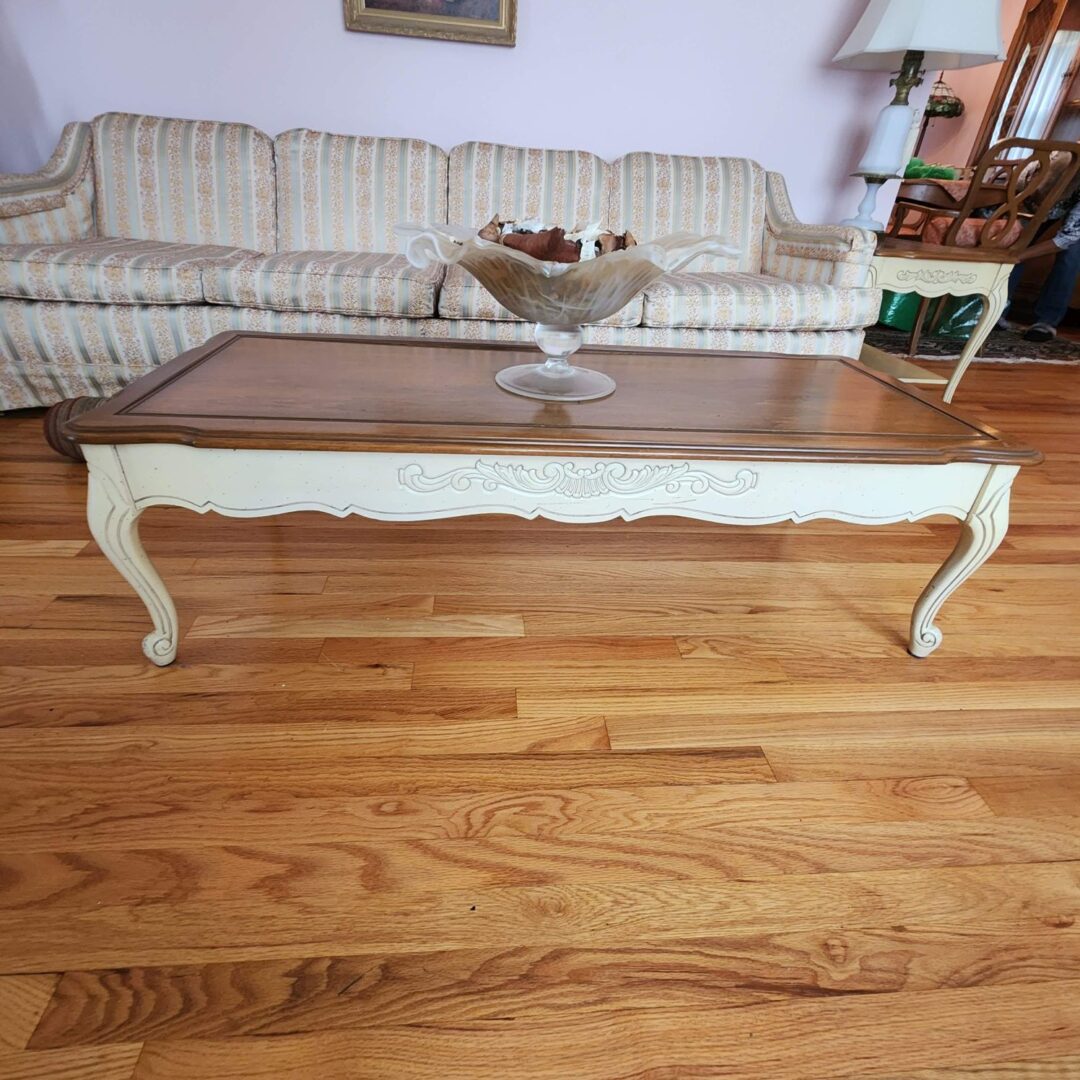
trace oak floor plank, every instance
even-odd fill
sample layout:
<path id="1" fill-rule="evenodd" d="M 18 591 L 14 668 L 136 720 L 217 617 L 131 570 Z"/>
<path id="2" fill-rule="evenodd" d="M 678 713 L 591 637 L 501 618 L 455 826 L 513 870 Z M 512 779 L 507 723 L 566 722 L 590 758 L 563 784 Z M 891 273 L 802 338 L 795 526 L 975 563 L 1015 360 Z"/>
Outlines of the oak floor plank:
<path id="1" fill-rule="evenodd" d="M 45 596 L 24 596 L 0 595 L 0 628 L 21 628 L 28 627 L 39 613 L 47 606 L 52 598 Z M 0 650 L 4 648 L 0 641 Z M 0 652 L 0 657 L 5 654 Z"/>
<path id="2" fill-rule="evenodd" d="M 22 596 L 46 595 L 50 597 L 80 594 L 130 596 L 130 587 L 109 563 L 98 554 L 92 558 L 20 558 L 17 567 L 13 561 L 0 575 L 0 594 Z M 196 560 L 190 557 L 155 559 L 155 564 L 164 580 L 171 583 L 176 575 L 190 571 Z M 83 509 L 81 525 L 85 529 L 85 509 Z M 4 518 L 8 513 L 8 508 L 4 508 Z"/>
<path id="3" fill-rule="evenodd" d="M 1046 778 L 1073 772 L 1080 757 L 1080 734 L 1073 713 L 1059 714 L 1058 727 L 1042 731 L 1022 730 L 1022 724 L 1006 733 L 995 735 L 958 731 L 939 737 L 922 733 L 906 736 L 848 734 L 836 737 L 783 738 L 765 741 L 763 749 L 779 781 L 890 777 L 898 774 L 911 775 L 940 774 L 951 770 L 968 778 L 1007 777 Z"/>
<path id="4" fill-rule="evenodd" d="M 0 1075 L 6 1080 L 131 1080 L 142 1049 L 141 1045 L 126 1043 L 114 1045 L 81 1047 L 39 1051 L 32 1050 L 11 1051 L 0 1048 Z"/>
<path id="5" fill-rule="evenodd" d="M 551 671 L 553 662 L 582 661 L 624 662 L 646 660 L 678 659 L 680 655 L 673 637 L 601 636 L 569 636 L 553 641 L 528 638 L 327 638 L 320 657 L 327 662 L 359 663 L 413 661 L 421 660 L 448 662 L 485 662 L 490 670 L 507 662 L 535 661 L 546 663 Z"/>
<path id="6" fill-rule="evenodd" d="M 291 798 L 241 786 L 212 803 L 197 789 L 191 797 L 166 797 L 151 791 L 134 797 L 117 794 L 104 806 L 71 790 L 37 796 L 11 795 L 0 804 L 0 851 L 41 851 L 73 845 L 85 851 L 114 845 L 149 847 L 165 828 L 173 843 L 192 845 L 213 837 L 223 843 L 335 843 L 379 836 L 431 840 L 472 837 L 605 835 L 691 828 L 706 830 L 798 820 L 859 822 L 992 819 L 994 815 L 966 780 L 949 776 L 913 779 L 774 784 L 642 786 L 619 788 L 527 789 L 505 792 L 356 797 L 307 796 L 296 792 Z M 205 758 L 175 756 L 157 762 L 179 776 L 203 774 Z M 12 754 L 12 770 L 38 771 L 24 759 Z M 218 768 L 231 769 L 228 757 L 220 754 Z"/>
<path id="7" fill-rule="evenodd" d="M 436 715 L 428 724 L 410 719 L 364 720 L 362 703 L 346 706 L 351 718 L 295 723 L 288 715 L 276 724 L 249 722 L 216 725 L 140 724 L 137 730 L 127 730 L 124 725 L 31 729 L 8 728 L 0 731 L 0 772 L 17 774 L 44 766 L 67 746 L 84 761 L 102 763 L 145 758 L 202 771 L 232 753 L 244 762 L 277 763 L 318 763 L 347 754 L 378 756 L 459 754 L 468 749 L 487 754 L 609 748 L 608 734 L 601 718 L 574 716 L 563 720 L 509 722 L 506 712 L 461 720 Z"/>
<path id="8" fill-rule="evenodd" d="M 593 690 L 575 700 L 568 696 L 521 691 L 518 695 L 519 714 L 526 719 L 565 719 L 579 707 L 583 713 L 605 715 L 613 746 L 623 749 L 673 748 L 701 748 L 731 744 L 791 744 L 812 739 L 833 745 L 835 751 L 846 744 L 868 739 L 877 742 L 920 738 L 930 743 L 945 738 L 959 739 L 971 731 L 973 712 L 964 706 L 960 687 L 928 690 L 919 686 L 893 697 L 893 705 L 907 701 L 911 709 L 876 708 L 864 699 L 860 710 L 857 687 L 832 695 L 833 711 L 799 710 L 796 695 L 788 695 L 788 712 L 770 712 L 767 693 L 756 700 L 744 692 L 738 701 L 750 711 L 737 713 L 729 708 L 734 695 L 702 692 L 670 693 L 665 704 L 659 693 L 635 695 Z M 1015 735 L 1020 742 L 1031 735 L 1061 735 L 1067 741 L 1079 734 L 1077 708 L 1039 708 L 1040 692 L 1032 685 L 1026 702 L 1016 684 L 1009 692 L 1016 706 L 1002 709 L 993 706 L 1000 699 L 990 686 L 980 690 L 988 704 L 977 709 L 979 733 L 986 736 Z M 935 712 L 934 702 L 943 706 Z"/>
<path id="9" fill-rule="evenodd" d="M 17 558 L 64 558 L 73 557 L 89 545 L 89 539 L 66 540 L 62 539 L 29 539 L 0 537 L 0 573 L 7 569 L 6 560 Z"/>
<path id="10" fill-rule="evenodd" d="M 1041 817 L 1062 812 L 1063 808 L 1080 809 L 1080 755 L 1068 761 L 1068 766 L 1079 771 L 1048 777 L 1010 777 L 980 778 L 975 784 L 988 805 L 997 813 L 1005 815 L 1020 814 L 1035 817 Z"/>
<path id="11" fill-rule="evenodd" d="M 788 699 L 803 694 L 818 701 L 828 683 L 856 694 L 869 669 L 865 659 L 833 659 L 827 663 L 815 658 L 778 656 L 747 662 L 745 657 L 696 659 L 639 657 L 631 661 L 569 657 L 561 659 L 557 669 L 540 658 L 504 661 L 494 665 L 481 659 L 415 657 L 414 685 L 419 688 L 509 687 L 552 692 L 618 688 L 654 691 L 659 687 L 677 687 L 679 691 L 755 687 L 753 692 L 778 711 L 786 708 Z M 1019 684 L 1027 692 L 1035 681 L 1054 680 L 1057 685 L 1080 678 L 1080 657 L 944 659 L 933 664 L 894 654 L 874 661 L 873 670 L 877 694 L 884 696 L 883 709 L 894 707 L 891 699 L 907 691 L 925 694 L 924 686 L 937 696 L 949 685 L 997 693 L 1002 704 L 1007 706 L 1012 685 Z M 824 706 L 833 708 L 838 687 L 833 686 Z M 900 697 L 900 708 L 909 705 L 909 698 Z"/>
<path id="12" fill-rule="evenodd" d="M 1025 930 L 1072 935 L 1080 909 L 1080 868 L 1074 862 L 781 876 L 746 883 L 712 879 L 510 887 L 365 896 L 362 906 L 345 879 L 333 893 L 313 889 L 300 902 L 267 889 L 189 900 L 181 894 L 161 903 L 135 904 L 138 917 L 133 918 L 130 904 L 106 905 L 76 913 L 30 907 L 4 914 L 9 936 L 0 957 L 0 975 L 69 969 L 167 965 L 390 951 L 411 952 L 528 944 L 573 947 L 618 944 L 628 933 L 657 940 L 761 932 L 810 931 L 829 933 L 839 927 L 903 926 L 913 930 L 960 931 L 977 922 L 983 931 Z"/>
<path id="13" fill-rule="evenodd" d="M 124 750 L 92 762 L 74 755 L 47 755 L 11 766 L 0 760 L 0 784 L 5 806 L 19 799 L 61 794 L 103 804 L 119 797 L 158 795 L 226 801 L 253 791 L 266 796 L 355 796 L 503 792 L 605 787 L 618 788 L 720 785 L 769 782 L 775 778 L 759 747 L 740 747 L 698 751 L 638 751 L 528 752 L 440 754 L 434 763 L 429 756 L 381 756 L 338 744 L 331 753 L 265 757 L 241 752 L 224 755 L 212 753 L 187 761 Z M 513 718 L 513 699 L 501 695 L 488 702 L 429 703 L 442 716 Z M 401 715 L 422 720 L 419 710 Z"/>
<path id="14" fill-rule="evenodd" d="M 65 663 L 93 667 L 112 664 L 119 665 L 132 663 L 140 655 L 138 634 L 108 630 L 73 632 L 68 628 L 53 630 L 28 630 L 18 634 L 6 634 L 0 625 L 0 662 L 11 665 L 34 666 L 49 658 L 62 657 Z M 183 657 L 177 662 L 184 666 L 206 663 L 225 664 L 261 663 L 269 664 L 278 662 L 292 664 L 315 663 L 320 659 L 324 642 L 318 639 L 263 639 L 217 638 L 185 640 Z M 3 620 L 3 599 L 0 597 L 0 624 Z"/>
<path id="15" fill-rule="evenodd" d="M 1080 974 L 1080 943 L 1044 933 L 988 934 L 845 930 L 830 934 L 794 933 L 633 943 L 611 948 L 551 948 L 474 949 L 431 953 L 315 957 L 311 959 L 66 972 L 30 1040 L 35 1049 L 128 1042 L 273 1036 L 396 1025 L 462 1025 L 508 1015 L 517 1023 L 550 1022 L 572 1014 L 648 1009 L 743 1008 L 767 1002 L 845 994 L 913 994 L 942 987 L 1001 987 L 1075 980 Z"/>
<path id="16" fill-rule="evenodd" d="M 829 668 L 839 657 L 894 662 L 899 650 L 906 649 L 906 621 L 895 617 L 867 624 L 859 620 L 832 620 L 814 627 L 810 621 L 756 616 L 751 619 L 735 619 L 736 626 L 716 627 L 675 636 L 681 655 L 689 659 L 755 660 L 759 657 L 810 660 Z M 1043 660 L 1056 657 L 1080 658 L 1080 642 L 1063 638 L 1055 629 L 1025 628 L 1025 633 L 1002 636 L 992 620 L 966 618 L 961 626 L 950 626 L 946 643 L 934 663 L 961 664 L 970 659 Z"/>
<path id="17" fill-rule="evenodd" d="M 209 904 L 272 887 L 277 899 L 303 903 L 311 892 L 333 896 L 345 885 L 356 897 L 401 895 L 446 890 L 482 890 L 499 887 L 688 881 L 760 881 L 777 876 L 858 873 L 883 870 L 1067 862 L 1080 860 L 1080 817 L 1044 820 L 1004 819 L 998 822 L 945 821 L 780 823 L 773 825 L 735 825 L 713 830 L 566 835 L 500 833 L 470 838 L 400 838 L 360 833 L 350 841 L 225 845 L 59 850 L 0 854 L 0 911 L 39 910 L 79 912 L 85 908 L 132 903 L 167 903 L 173 896 Z"/>
<path id="18" fill-rule="evenodd" d="M 0 976 L 0 1056 L 6 1051 L 17 1051 L 25 1048 L 38 1022 L 50 1001 L 57 984 L 57 976 L 50 974 Z"/>
<path id="19" fill-rule="evenodd" d="M 680 690 L 711 689 L 720 686 L 752 687 L 763 696 L 791 682 L 779 660 L 763 660 L 749 668 L 741 661 L 714 661 L 694 663 L 681 659 L 637 659 L 626 661 L 602 661 L 571 659 L 560 660 L 557 666 L 545 660 L 500 661 L 494 665 L 484 660 L 417 660 L 413 667 L 413 684 L 418 690 L 489 688 L 517 689 L 524 692 L 571 693 L 575 699 L 587 691 L 602 690 L 632 691 L 637 688 L 652 691 L 658 686 L 678 686 Z"/>
<path id="20" fill-rule="evenodd" d="M 340 735 L 339 750 L 351 744 L 372 746 L 377 734 L 371 724 L 386 725 L 378 737 L 384 740 L 394 731 L 391 725 L 414 721 L 415 727 L 401 727 L 401 734 L 414 736 L 418 744 L 425 742 L 423 725 L 516 718 L 516 697 L 513 691 L 422 692 L 403 689 L 384 691 L 383 687 L 402 683 L 401 664 L 384 676 L 373 671 L 354 680 L 355 692 L 342 693 L 350 684 L 350 674 L 336 679 L 328 670 L 325 685 L 315 690 L 295 690 L 283 685 L 261 685 L 258 690 L 236 693 L 220 685 L 219 692 L 194 691 L 167 695 L 104 691 L 91 696 L 60 688 L 43 698 L 12 697 L 0 699 L 0 728 L 83 727 L 146 727 L 152 731 L 162 726 L 162 707 L 167 709 L 167 728 L 211 726 L 215 728 L 248 725 L 259 733 L 264 726 L 329 725 Z M 526 736 L 531 728 L 547 729 L 547 724 L 522 723 L 515 728 L 493 733 L 516 749 L 522 745 L 513 735 Z M 603 722 L 594 718 L 554 723 L 556 731 L 593 730 Z M 180 664 L 169 670 L 200 670 Z"/>
<path id="21" fill-rule="evenodd" d="M 504 1080 L 508 1062 L 513 1062 L 513 1075 L 531 1080 L 621 1080 L 633 1076 L 737 1076 L 751 1080 L 803 1080 L 807 1077 L 864 1077 L 895 1068 L 939 1067 L 967 1061 L 1073 1055 L 1080 1053 L 1080 1022 L 1068 999 L 1060 985 L 950 989 L 921 995 L 770 1003 L 742 1010 L 660 1009 L 579 1015 L 550 1023 L 520 1024 L 499 1019 L 458 1026 L 398 1027 L 264 1038 L 148 1043 L 135 1074 L 138 1080 L 240 1080 L 287 1076 L 301 1080 L 333 1075 L 352 1080 L 393 1077 L 408 1080 L 437 1076 L 453 1080 Z"/>
<path id="22" fill-rule="evenodd" d="M 232 636 L 265 637 L 408 637 L 519 637 L 525 635 L 522 617 L 514 614 L 428 615 L 358 615 L 344 614 L 335 616 L 313 613 L 309 615 L 286 613 L 255 615 L 197 616 L 187 636 L 191 638 Z"/>
<path id="23" fill-rule="evenodd" d="M 826 656 L 846 655 L 845 642 L 856 637 L 856 648 L 877 656 L 879 650 L 890 649 L 893 656 L 906 647 L 911 607 L 920 590 L 914 590 L 908 602 L 895 601 L 892 610 L 837 611 L 834 597 L 823 598 L 816 612 L 759 611 L 755 613 L 720 609 L 716 604 L 697 612 L 668 613 L 628 601 L 624 608 L 598 612 L 585 610 L 544 614 L 524 612 L 527 634 L 542 637 L 560 637 L 570 624 L 576 634 L 607 636 L 641 634 L 747 639 L 748 657 L 763 651 L 778 651 L 785 656 L 789 646 L 796 651 L 806 648 L 806 642 L 818 642 L 818 647 L 836 641 Z M 943 612 L 941 626 L 945 636 L 940 657 L 974 655 L 979 656 L 1078 655 L 1078 647 L 1074 640 L 1063 640 L 1061 626 L 1070 626 L 1075 604 L 1061 604 L 1054 613 L 1025 625 L 1023 634 L 1003 635 L 1002 628 L 1016 612 L 999 597 L 977 611 L 973 605 L 977 603 L 955 595 Z M 483 599 L 473 602 L 474 610 L 483 607 Z M 770 650 L 762 650 L 761 639 L 769 643 Z"/>
<path id="24" fill-rule="evenodd" d="M 172 695 L 215 693 L 224 690 L 240 693 L 270 686 L 280 690 L 354 694 L 373 689 L 383 691 L 410 690 L 412 681 L 412 664 L 368 664 L 364 665 L 259 663 L 255 664 L 206 664 L 159 668 L 137 662 L 121 665 L 98 665 L 0 666 L 0 693 L 7 695 L 10 702 L 21 698 L 39 702 L 68 692 L 75 680 L 86 694 L 111 697 L 127 695 Z"/>
<path id="25" fill-rule="evenodd" d="M 1070 1055 L 1057 1058 L 1021 1061 L 1004 1061 L 918 1069 L 880 1078 L 880 1080 L 1076 1080 L 1080 1075 L 1080 1055 Z"/>

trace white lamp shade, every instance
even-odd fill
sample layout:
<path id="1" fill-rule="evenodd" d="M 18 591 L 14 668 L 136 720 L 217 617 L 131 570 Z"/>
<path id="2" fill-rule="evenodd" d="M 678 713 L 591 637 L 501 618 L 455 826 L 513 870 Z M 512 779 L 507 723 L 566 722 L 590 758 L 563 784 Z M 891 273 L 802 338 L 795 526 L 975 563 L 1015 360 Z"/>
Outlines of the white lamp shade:
<path id="1" fill-rule="evenodd" d="M 899 68 L 905 52 L 917 49 L 925 54 L 922 66 L 926 69 L 954 70 L 1003 60 L 1005 56 L 1001 34 L 1001 0 L 870 0 L 867 9 L 851 34 L 834 58 L 836 65 L 852 69 L 893 71 Z"/>

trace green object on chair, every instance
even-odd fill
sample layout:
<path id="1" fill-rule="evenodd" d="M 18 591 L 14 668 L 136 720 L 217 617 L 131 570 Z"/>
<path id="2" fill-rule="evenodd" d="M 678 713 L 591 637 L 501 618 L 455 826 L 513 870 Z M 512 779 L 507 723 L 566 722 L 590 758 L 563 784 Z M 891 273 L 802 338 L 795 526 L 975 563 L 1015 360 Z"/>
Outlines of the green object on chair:
<path id="1" fill-rule="evenodd" d="M 957 170 L 952 167 L 928 163 L 914 156 L 908 163 L 904 175 L 904 179 L 933 179 L 954 180 L 957 176 Z"/>
<path id="2" fill-rule="evenodd" d="M 974 330 L 980 316 L 984 302 L 981 296 L 956 297 L 948 296 L 932 302 L 923 331 L 924 335 L 930 334 L 930 327 L 934 327 L 931 335 L 966 340 Z M 878 322 L 893 329 L 909 332 L 913 329 L 921 300 L 915 293 L 899 294 L 885 289 Z M 935 323 L 935 319 L 942 303 L 945 309 Z"/>

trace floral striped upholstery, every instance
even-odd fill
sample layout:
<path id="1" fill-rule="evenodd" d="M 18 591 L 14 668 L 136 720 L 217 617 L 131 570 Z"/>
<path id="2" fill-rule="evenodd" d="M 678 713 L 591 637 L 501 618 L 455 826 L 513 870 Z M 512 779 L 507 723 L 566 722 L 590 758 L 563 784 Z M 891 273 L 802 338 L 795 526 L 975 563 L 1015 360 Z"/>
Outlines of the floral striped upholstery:
<path id="1" fill-rule="evenodd" d="M 91 132 L 88 124 L 80 122 L 66 125 L 54 153 L 42 169 L 30 174 L 0 174 L 0 244 L 57 243 L 85 238 L 94 233 L 93 203 L 94 193 Z"/>
<path id="2" fill-rule="evenodd" d="M 203 276 L 204 297 L 212 303 L 286 311 L 313 311 L 354 315 L 398 315 L 420 317 L 434 316 L 437 290 L 443 276 L 442 266 L 421 270 L 410 265 L 402 254 L 345 251 L 304 251 L 252 256 L 229 266 L 210 269 Z"/>
<path id="3" fill-rule="evenodd" d="M 607 213 L 607 163 L 589 152 L 524 148 L 479 142 L 469 142 L 453 148 L 449 160 L 449 222 L 480 227 L 497 214 L 504 219 L 540 218 L 549 223 L 570 227 L 604 220 Z"/>
<path id="4" fill-rule="evenodd" d="M 395 235 L 394 225 L 405 222 L 447 222 L 447 155 L 442 149 L 421 140 L 334 135 L 298 128 L 279 135 L 275 141 L 275 153 L 278 212 L 278 252 L 299 250 L 403 252 L 403 242 Z"/>
<path id="5" fill-rule="evenodd" d="M 203 303 L 202 272 L 209 266 L 234 264 L 252 253 L 221 245 L 174 244 L 157 241 L 105 238 L 55 245 L 7 245 L 0 247 L 0 296 L 88 302 L 132 303 Z"/>
<path id="6" fill-rule="evenodd" d="M 770 171 L 767 175 L 767 199 L 762 272 L 789 281 L 846 287 L 863 287 L 868 280 L 870 264 L 876 245 L 876 235 L 870 231 L 850 226 L 832 225 L 808 225 L 800 222 L 792 209 L 785 181 L 781 174 Z"/>
<path id="7" fill-rule="evenodd" d="M 881 299 L 881 290 L 791 282 L 759 274 L 705 272 L 666 274 L 645 289 L 643 325 L 655 327 L 691 327 L 725 329 L 750 329 L 811 330 L 860 328 L 873 323 L 877 317 Z"/>
<path id="8" fill-rule="evenodd" d="M 740 249 L 739 256 L 704 256 L 693 264 L 694 270 L 760 272 L 765 212 L 765 172 L 756 162 L 743 158 L 681 156 L 640 152 L 627 155 L 610 165 L 609 222 L 618 232 L 628 228 L 639 241 L 647 241 L 671 233 L 685 230 L 700 234 L 717 234 Z"/>
<path id="9" fill-rule="evenodd" d="M 521 342 L 532 348 L 533 325 L 519 321 L 424 319 L 345 315 L 306 311 L 285 312 L 218 305 L 107 305 L 0 299 L 0 337 L 5 361 L 0 366 L 0 410 L 51 404 L 64 398 L 83 395 L 106 396 L 187 349 L 198 346 L 215 333 L 233 328 L 288 333 L 315 333 L 417 337 L 459 340 Z M 863 339 L 863 330 L 815 331 L 771 331 L 596 326 L 584 327 L 585 344 L 840 356 L 858 357 Z"/>
<path id="10" fill-rule="evenodd" d="M 109 112 L 92 121 L 94 147 L 95 205 L 98 235 L 105 236 L 234 246 L 259 251 L 275 250 L 276 232 L 273 144 L 267 135 L 245 124 L 182 120 Z"/>
<path id="11" fill-rule="evenodd" d="M 438 308 L 440 317 L 462 319 L 481 319 L 501 321 L 521 321 L 519 317 L 505 307 L 462 266 L 453 266 L 448 269 L 439 294 Z M 641 322 L 643 298 L 640 294 L 621 310 L 597 324 L 615 326 L 638 326 Z"/>

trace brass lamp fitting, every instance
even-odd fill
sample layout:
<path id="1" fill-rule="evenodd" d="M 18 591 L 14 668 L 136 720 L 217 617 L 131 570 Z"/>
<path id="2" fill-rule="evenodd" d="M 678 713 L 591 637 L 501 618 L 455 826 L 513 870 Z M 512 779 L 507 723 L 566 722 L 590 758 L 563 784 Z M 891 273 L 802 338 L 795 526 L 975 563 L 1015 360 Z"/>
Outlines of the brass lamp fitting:
<path id="1" fill-rule="evenodd" d="M 922 65 L 925 53 L 920 50 L 906 50 L 899 73 L 890 81 L 890 85 L 896 87 L 896 93 L 891 104 L 908 105 L 911 90 L 922 83 Z"/>

